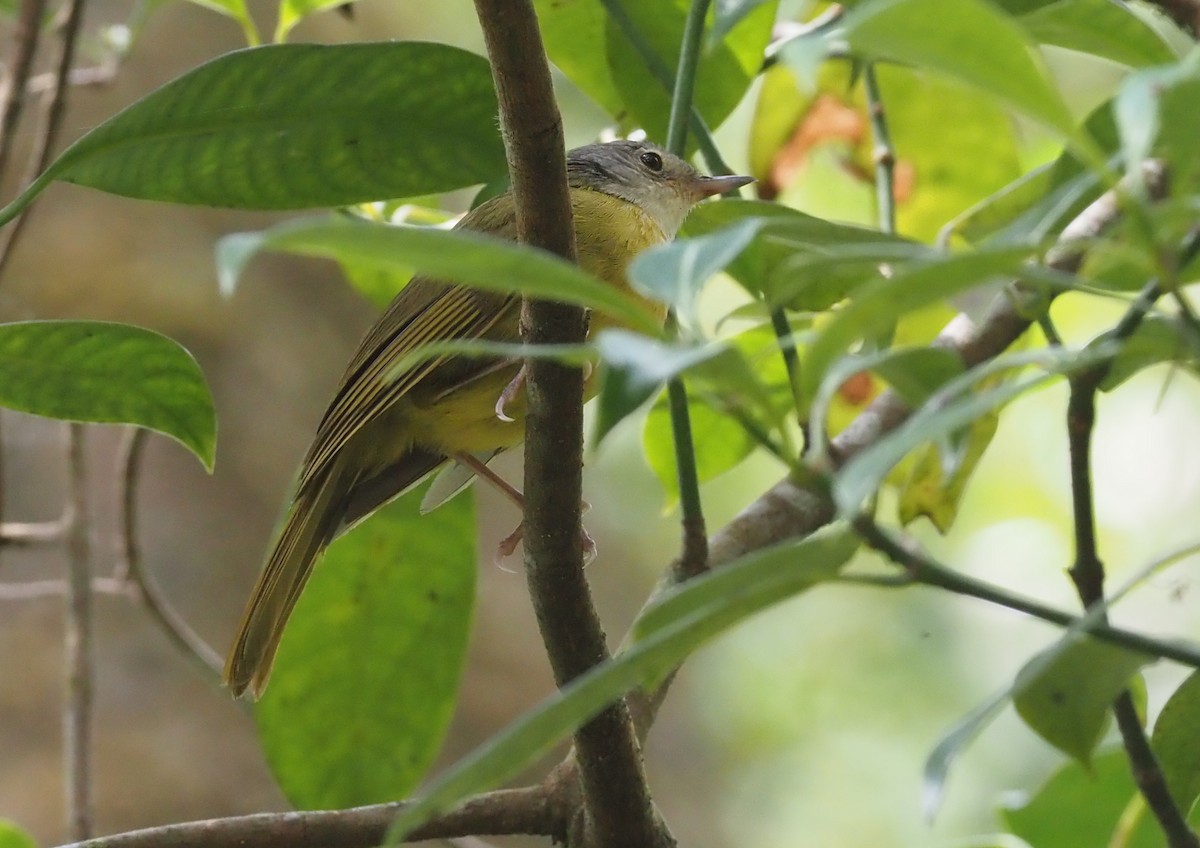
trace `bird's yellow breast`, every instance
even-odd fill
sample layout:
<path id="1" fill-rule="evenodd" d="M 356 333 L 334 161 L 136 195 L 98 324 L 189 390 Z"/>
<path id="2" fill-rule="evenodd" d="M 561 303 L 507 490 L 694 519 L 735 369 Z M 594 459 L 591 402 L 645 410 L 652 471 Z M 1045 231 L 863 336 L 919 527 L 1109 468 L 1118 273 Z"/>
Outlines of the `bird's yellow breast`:
<path id="1" fill-rule="evenodd" d="M 647 248 L 666 241 L 667 237 L 661 226 L 639 207 L 627 201 L 600 192 L 583 189 L 571 189 L 571 195 L 579 264 L 587 271 L 621 288 L 628 288 L 626 270 L 633 258 Z"/>
<path id="2" fill-rule="evenodd" d="M 512 421 L 502 421 L 496 414 L 496 401 L 518 372 L 519 362 L 477 378 L 449 393 L 433 398 L 403 400 L 363 435 L 383 455 L 395 453 L 399 439 L 447 454 L 484 452 L 516 446 L 524 437 L 525 395 L 521 391 L 504 409 Z M 575 188 L 571 192 L 579 266 L 617 288 L 628 291 L 627 266 L 642 250 L 668 240 L 660 225 L 636 205 L 601 192 Z M 487 334 L 494 339 L 519 342 L 518 309 L 514 309 Z M 604 314 L 591 314 L 589 334 L 618 323 Z M 588 399 L 597 391 L 594 377 L 589 377 L 585 390 Z M 666 308 L 637 296 L 665 318 Z"/>

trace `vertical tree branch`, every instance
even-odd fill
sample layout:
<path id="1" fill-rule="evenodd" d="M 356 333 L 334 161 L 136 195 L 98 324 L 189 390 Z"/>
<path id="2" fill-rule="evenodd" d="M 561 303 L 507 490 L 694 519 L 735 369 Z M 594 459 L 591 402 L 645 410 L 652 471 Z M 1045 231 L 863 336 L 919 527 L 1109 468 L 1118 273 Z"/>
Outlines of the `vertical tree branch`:
<path id="1" fill-rule="evenodd" d="M 1066 419 L 1068 437 L 1076 554 L 1069 573 L 1085 609 L 1103 602 L 1105 574 L 1097 543 L 1092 480 L 1090 471 L 1096 395 L 1111 367 L 1111 359 L 1071 377 Z M 1183 813 L 1172 798 L 1156 756 L 1151 748 L 1131 693 L 1128 688 L 1118 696 L 1112 707 L 1135 782 L 1164 833 L 1170 848 L 1200 848 L 1200 839 L 1190 828 Z M 1134 334 L 1161 293 L 1160 281 L 1152 280 L 1144 288 L 1110 336 L 1123 342 Z M 1193 237 L 1185 247 L 1185 254 L 1196 249 L 1198 241 Z"/>
<path id="2" fill-rule="evenodd" d="M 525 469 L 525 543 L 527 576 L 538 621 L 558 685 L 563 685 L 609 657 L 607 643 L 584 576 L 581 519 L 583 370 L 548 360 L 527 360 L 527 403 Z M 574 228 L 566 180 L 562 128 L 534 9 L 530 0 L 475 0 L 496 84 L 521 241 L 575 260 Z M 642 766 L 640 749 L 623 699 L 605 709 L 574 735 L 584 801 L 584 818 L 572 841 L 603 848 L 637 848 L 671 843 L 652 805 Z M 586 336 L 586 318 L 582 309 L 561 304 L 526 300 L 521 316 L 525 340 L 533 345 L 581 343 Z"/>
<path id="3" fill-rule="evenodd" d="M 92 826 L 91 768 L 93 679 L 92 674 L 92 599 L 90 575 L 90 514 L 87 501 L 84 426 L 72 423 L 69 427 L 69 490 L 71 521 L 68 531 L 68 574 L 65 615 L 66 705 L 64 712 L 64 764 L 65 770 L 68 831 L 76 841 L 89 838 Z"/>
<path id="4" fill-rule="evenodd" d="M 52 158 L 66 108 L 67 92 L 70 87 L 70 71 L 74 61 L 79 32 L 82 21 L 85 0 L 69 0 L 63 11 L 63 16 L 59 25 L 60 49 L 55 65 L 55 84 L 45 104 L 42 123 L 24 182 L 29 183 L 48 166 Z M 9 260 L 14 247 L 28 218 L 29 212 L 28 208 L 11 223 L 0 249 L 0 277 Z"/>
<path id="5" fill-rule="evenodd" d="M 14 50 L 5 78 L 3 90 L 0 94 L 0 176 L 6 173 L 15 139 L 16 130 L 23 108 L 28 82 L 31 74 L 39 40 L 42 18 L 45 13 L 45 0 L 21 0 L 20 6 L 13 34 Z"/>

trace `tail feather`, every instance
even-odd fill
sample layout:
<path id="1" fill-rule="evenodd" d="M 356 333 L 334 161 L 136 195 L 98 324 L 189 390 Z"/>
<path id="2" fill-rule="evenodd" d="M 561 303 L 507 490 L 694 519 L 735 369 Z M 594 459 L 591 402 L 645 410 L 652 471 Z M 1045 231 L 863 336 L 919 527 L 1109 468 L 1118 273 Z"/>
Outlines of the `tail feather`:
<path id="1" fill-rule="evenodd" d="M 298 494 L 244 611 L 236 638 L 227 659 L 223 678 L 236 698 L 249 690 L 256 700 L 265 688 L 284 627 L 312 570 L 315 561 L 331 540 L 342 519 L 342 504 L 350 487 L 336 470 L 326 478 L 313 480 Z"/>

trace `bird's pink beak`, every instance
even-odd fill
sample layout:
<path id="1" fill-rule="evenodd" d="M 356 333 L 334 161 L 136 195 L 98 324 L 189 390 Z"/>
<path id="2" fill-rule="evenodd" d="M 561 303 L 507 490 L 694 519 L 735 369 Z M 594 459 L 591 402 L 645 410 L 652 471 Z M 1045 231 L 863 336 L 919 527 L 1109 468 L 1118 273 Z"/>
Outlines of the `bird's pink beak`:
<path id="1" fill-rule="evenodd" d="M 755 181 L 755 177 L 740 175 L 712 176 L 700 176 L 693 184 L 696 191 L 702 197 L 710 197 L 734 190 Z"/>

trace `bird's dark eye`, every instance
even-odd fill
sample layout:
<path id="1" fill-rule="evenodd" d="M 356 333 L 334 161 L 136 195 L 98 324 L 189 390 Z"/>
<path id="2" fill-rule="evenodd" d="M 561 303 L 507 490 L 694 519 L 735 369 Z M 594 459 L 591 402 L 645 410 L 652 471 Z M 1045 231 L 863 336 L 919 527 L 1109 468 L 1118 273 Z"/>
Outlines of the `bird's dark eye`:
<path id="1" fill-rule="evenodd" d="M 650 151 L 642 153 L 640 157 L 643 164 L 651 170 L 655 172 L 661 171 L 663 167 L 663 161 L 661 156 L 657 153 Z"/>

